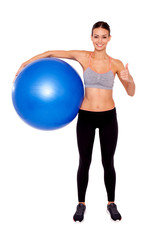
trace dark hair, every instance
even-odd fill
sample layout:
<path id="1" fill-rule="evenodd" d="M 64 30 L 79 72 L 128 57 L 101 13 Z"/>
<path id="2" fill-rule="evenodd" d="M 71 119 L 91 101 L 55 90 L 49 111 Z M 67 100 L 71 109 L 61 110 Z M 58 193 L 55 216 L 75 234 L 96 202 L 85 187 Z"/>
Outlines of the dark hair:
<path id="1" fill-rule="evenodd" d="M 93 25 L 91 34 L 93 37 L 93 31 L 95 28 L 99 28 L 100 27 L 105 29 L 109 31 L 109 37 L 110 35 L 110 27 L 107 23 L 102 21 L 99 21 L 97 22 Z"/>

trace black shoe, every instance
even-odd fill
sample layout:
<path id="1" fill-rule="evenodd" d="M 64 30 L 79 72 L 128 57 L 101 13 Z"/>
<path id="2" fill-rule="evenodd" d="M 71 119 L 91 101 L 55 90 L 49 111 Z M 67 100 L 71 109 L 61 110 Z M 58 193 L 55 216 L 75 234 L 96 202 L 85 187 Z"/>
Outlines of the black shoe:
<path id="1" fill-rule="evenodd" d="M 111 217 L 114 221 L 119 220 L 123 219 L 122 218 L 120 214 L 117 209 L 117 207 L 115 203 L 110 203 L 112 204 L 107 205 L 107 209 L 109 212 L 111 216 Z"/>
<path id="2" fill-rule="evenodd" d="M 77 209 L 73 217 L 74 221 L 78 221 L 81 222 L 83 220 L 84 214 L 86 207 L 85 205 L 80 203 L 80 204 L 77 205 Z"/>

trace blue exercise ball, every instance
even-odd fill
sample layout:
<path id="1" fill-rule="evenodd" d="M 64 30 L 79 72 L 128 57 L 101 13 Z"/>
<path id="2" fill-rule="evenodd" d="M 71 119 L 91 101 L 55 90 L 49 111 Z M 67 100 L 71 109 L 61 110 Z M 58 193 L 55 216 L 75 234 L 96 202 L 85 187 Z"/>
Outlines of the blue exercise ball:
<path id="1" fill-rule="evenodd" d="M 78 112 L 84 97 L 84 90 L 82 81 L 79 75 L 74 68 L 64 61 L 60 59 L 52 58 L 44 58 L 35 61 L 29 64 L 20 72 L 15 81 L 12 90 L 12 99 L 14 107 L 19 116 L 28 124 L 33 127 L 43 130 L 52 130 L 57 129 L 63 127 L 72 121 L 76 116 Z"/>

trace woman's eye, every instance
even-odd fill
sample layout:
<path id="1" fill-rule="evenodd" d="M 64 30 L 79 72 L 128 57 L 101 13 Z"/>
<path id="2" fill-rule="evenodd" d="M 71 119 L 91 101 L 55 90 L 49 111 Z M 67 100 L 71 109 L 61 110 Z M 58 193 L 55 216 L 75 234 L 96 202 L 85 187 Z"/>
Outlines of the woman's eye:
<path id="1" fill-rule="evenodd" d="M 98 36 L 94 36 L 94 38 L 98 38 Z M 105 38 L 108 38 L 104 36 L 103 38 L 107 39 Z"/>

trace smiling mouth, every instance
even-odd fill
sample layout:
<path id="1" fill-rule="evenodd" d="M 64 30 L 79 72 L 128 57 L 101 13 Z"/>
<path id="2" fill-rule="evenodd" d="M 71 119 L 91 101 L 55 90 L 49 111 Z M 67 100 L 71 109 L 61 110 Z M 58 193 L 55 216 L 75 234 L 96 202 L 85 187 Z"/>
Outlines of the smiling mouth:
<path id="1" fill-rule="evenodd" d="M 102 47 L 104 45 L 96 44 L 98 47 Z"/>

